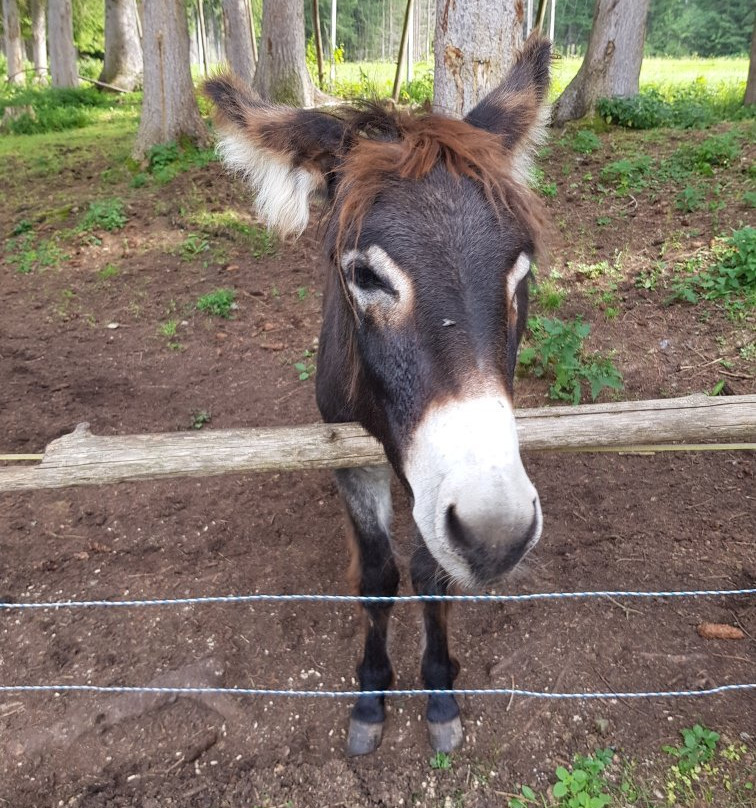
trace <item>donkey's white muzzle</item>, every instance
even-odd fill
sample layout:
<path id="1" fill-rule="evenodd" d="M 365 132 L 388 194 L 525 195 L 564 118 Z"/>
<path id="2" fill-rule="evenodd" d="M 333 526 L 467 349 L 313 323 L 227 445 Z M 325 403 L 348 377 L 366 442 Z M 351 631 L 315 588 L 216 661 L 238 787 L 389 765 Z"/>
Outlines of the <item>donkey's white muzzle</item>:
<path id="1" fill-rule="evenodd" d="M 538 495 L 521 462 L 514 416 L 509 401 L 503 395 L 480 397 L 447 403 L 427 411 L 415 432 L 407 453 L 404 471 L 414 496 L 413 517 L 429 550 L 442 567 L 456 580 L 468 586 L 490 583 L 515 566 L 537 542 L 541 534 L 542 516 Z"/>

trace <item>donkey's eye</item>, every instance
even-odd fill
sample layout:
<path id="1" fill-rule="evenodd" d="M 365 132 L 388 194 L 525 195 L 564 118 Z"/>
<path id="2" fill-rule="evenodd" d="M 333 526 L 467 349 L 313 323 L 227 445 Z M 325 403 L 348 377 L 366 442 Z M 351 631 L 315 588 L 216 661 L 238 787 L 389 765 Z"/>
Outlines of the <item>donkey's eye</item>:
<path id="1" fill-rule="evenodd" d="M 362 290 L 367 292 L 380 291 L 396 296 L 396 292 L 393 287 L 375 272 L 367 263 L 361 261 L 357 261 L 351 266 L 353 282 Z"/>

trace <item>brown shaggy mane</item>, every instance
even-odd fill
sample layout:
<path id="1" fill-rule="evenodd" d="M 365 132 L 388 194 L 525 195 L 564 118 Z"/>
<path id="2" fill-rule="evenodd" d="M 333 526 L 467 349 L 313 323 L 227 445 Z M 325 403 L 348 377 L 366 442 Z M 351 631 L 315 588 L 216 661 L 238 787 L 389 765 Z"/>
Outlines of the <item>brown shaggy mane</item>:
<path id="1" fill-rule="evenodd" d="M 334 169 L 338 182 L 335 208 L 338 212 L 335 246 L 337 256 L 345 249 L 347 240 L 356 244 L 365 215 L 391 179 L 418 180 L 429 174 L 434 167 L 441 164 L 454 177 L 464 177 L 479 183 L 497 214 L 505 210 L 512 215 L 532 242 L 538 257 L 543 259 L 543 242 L 547 228 L 544 208 L 535 193 L 516 179 L 513 172 L 514 153 L 506 148 L 501 137 L 463 121 L 432 113 L 412 113 L 375 104 L 368 104 L 358 109 L 350 108 L 339 110 L 339 115 L 346 123 L 341 152 L 344 156 Z"/>

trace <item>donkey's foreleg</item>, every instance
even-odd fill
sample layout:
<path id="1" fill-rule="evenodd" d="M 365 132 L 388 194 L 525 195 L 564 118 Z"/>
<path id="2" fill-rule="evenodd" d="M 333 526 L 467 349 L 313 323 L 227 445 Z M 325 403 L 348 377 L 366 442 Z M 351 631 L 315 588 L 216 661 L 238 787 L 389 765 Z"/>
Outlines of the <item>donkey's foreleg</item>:
<path id="1" fill-rule="evenodd" d="M 447 631 L 448 602 L 430 602 L 423 603 L 425 642 L 421 670 L 426 689 L 450 690 L 459 670 L 459 663 L 449 655 Z M 458 747 L 463 739 L 462 727 L 457 702 L 452 694 L 433 694 L 428 697 L 426 716 L 431 746 L 436 751 L 449 752 Z M 414 590 L 419 595 L 448 595 L 448 576 L 433 558 L 418 535 L 411 563 L 411 573 Z"/>
<path id="2" fill-rule="evenodd" d="M 399 574 L 390 545 L 390 526 L 392 515 L 389 467 L 344 469 L 336 471 L 336 481 L 346 506 L 353 529 L 353 561 L 351 574 L 359 594 L 363 596 L 393 596 L 398 592 Z M 364 603 L 366 630 L 364 656 L 357 669 L 361 691 L 386 690 L 392 685 L 393 673 L 387 649 L 387 633 L 392 604 L 372 604 Z M 373 751 L 380 745 L 385 714 L 384 696 L 365 695 L 359 697 L 353 708 L 350 722 L 347 752 L 351 755 L 363 755 Z"/>

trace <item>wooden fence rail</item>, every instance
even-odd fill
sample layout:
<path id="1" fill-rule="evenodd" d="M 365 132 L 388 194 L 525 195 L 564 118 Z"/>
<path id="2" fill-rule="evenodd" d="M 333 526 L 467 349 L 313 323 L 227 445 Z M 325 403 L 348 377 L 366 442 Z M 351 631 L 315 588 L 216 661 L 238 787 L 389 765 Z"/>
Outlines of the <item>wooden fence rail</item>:
<path id="1" fill-rule="evenodd" d="M 319 424 L 294 427 L 218 430 L 123 436 L 94 436 L 86 424 L 80 424 L 74 432 L 49 443 L 41 463 L 31 466 L 0 468 L 0 492 L 99 484 L 189 476 L 207 476 L 233 472 L 255 472 L 376 465 L 386 461 L 381 446 L 357 424 Z M 736 442 L 737 448 L 756 449 L 756 395 L 713 397 L 698 395 L 684 398 L 516 410 L 520 446 L 523 451 L 654 451 L 670 447 L 663 444 L 707 444 L 696 448 L 717 448 L 716 444 Z"/>

